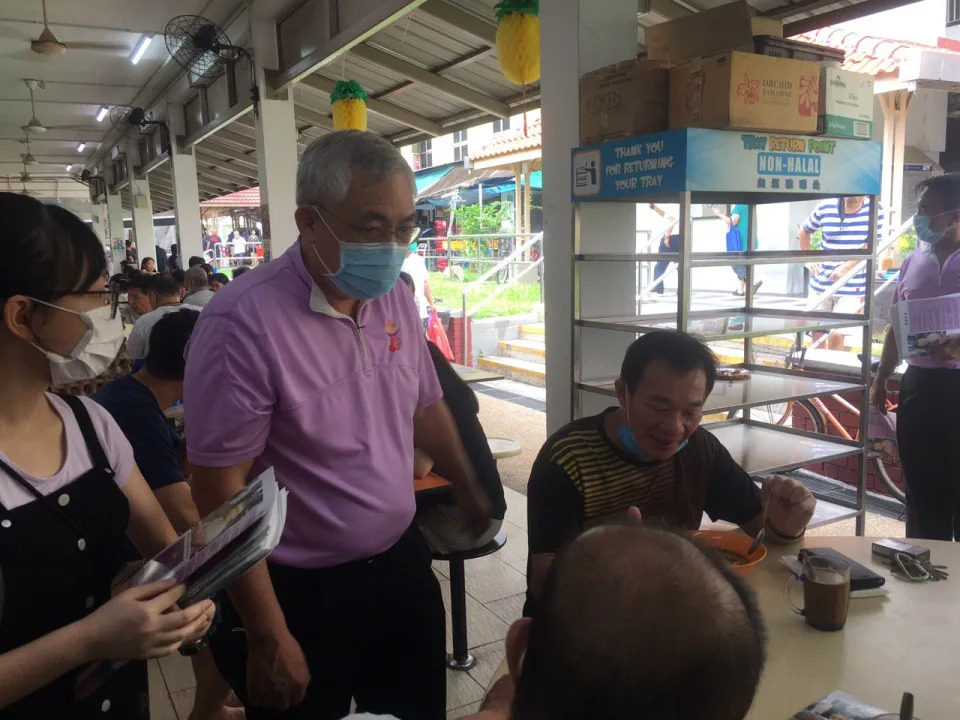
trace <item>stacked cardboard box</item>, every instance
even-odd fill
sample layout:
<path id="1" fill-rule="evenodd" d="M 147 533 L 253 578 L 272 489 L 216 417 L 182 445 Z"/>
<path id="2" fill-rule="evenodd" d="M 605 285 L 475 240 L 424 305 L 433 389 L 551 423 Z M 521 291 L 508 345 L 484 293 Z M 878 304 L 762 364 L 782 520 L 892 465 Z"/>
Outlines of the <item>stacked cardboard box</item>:
<path id="1" fill-rule="evenodd" d="M 696 59 L 677 66 L 670 71 L 669 109 L 669 127 L 735 128 L 749 130 L 809 134 L 816 131 L 819 99 L 819 66 L 815 63 L 733 51 Z"/>
<path id="2" fill-rule="evenodd" d="M 667 70 L 648 60 L 635 60 L 615 64 L 584 75 L 580 82 L 580 144 L 592 144 L 604 141 L 658 132 L 666 129 L 667 119 L 668 76 Z"/>
<path id="3" fill-rule="evenodd" d="M 782 22 L 775 19 L 756 17 L 747 2 L 740 0 L 674 20 L 646 27 L 644 36 L 649 59 L 666 63 L 677 63 L 732 50 L 754 53 L 755 37 L 762 36 L 783 37 Z"/>
<path id="4" fill-rule="evenodd" d="M 756 17 L 747 2 L 739 1 L 644 29 L 648 58 L 610 66 L 582 76 L 580 90 L 581 144 L 587 144 L 682 127 L 695 127 L 825 135 L 869 139 L 872 133 L 873 98 L 871 77 L 837 69 L 837 53 L 823 48 L 821 64 L 805 58 L 818 57 L 818 47 L 782 39 L 782 24 L 777 20 Z"/>
<path id="5" fill-rule="evenodd" d="M 874 105 L 874 82 L 872 77 L 866 74 L 824 67 L 821 71 L 820 84 L 819 115 L 817 133 L 833 137 L 868 139 L 872 138 Z"/>

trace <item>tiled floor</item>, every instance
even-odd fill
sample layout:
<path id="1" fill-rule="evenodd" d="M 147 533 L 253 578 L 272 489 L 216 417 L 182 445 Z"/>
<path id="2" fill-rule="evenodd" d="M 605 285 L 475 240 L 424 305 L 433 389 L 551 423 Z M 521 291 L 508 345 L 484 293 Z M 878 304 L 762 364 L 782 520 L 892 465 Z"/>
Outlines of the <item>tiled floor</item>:
<path id="1" fill-rule="evenodd" d="M 466 562 L 467 617 L 469 647 L 477 662 L 469 672 L 447 671 L 447 718 L 458 718 L 476 711 L 492 676 L 504 657 L 504 642 L 509 625 L 520 617 L 524 600 L 527 550 L 526 515 L 526 496 L 504 487 L 508 508 L 504 528 L 508 541 L 499 553 Z M 149 671 L 152 720 L 186 720 L 192 706 L 195 683 L 190 660 L 174 655 L 149 662 Z M 446 563 L 434 563 L 434 570 L 440 582 L 445 605 L 449 609 L 450 586 Z M 451 650 L 451 628 L 449 610 L 447 614 L 447 650 Z"/>

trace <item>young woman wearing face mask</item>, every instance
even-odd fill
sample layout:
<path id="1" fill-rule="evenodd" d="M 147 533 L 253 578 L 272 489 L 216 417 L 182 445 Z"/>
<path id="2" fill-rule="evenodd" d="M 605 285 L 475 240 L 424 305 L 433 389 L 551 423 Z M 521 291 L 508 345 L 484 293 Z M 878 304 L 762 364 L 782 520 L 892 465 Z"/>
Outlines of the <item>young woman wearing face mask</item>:
<path id="1" fill-rule="evenodd" d="M 5 259 L 0 276 L 0 558 L 0 718 L 104 717 L 148 718 L 145 663 L 128 662 L 82 700 L 77 700 L 77 676 L 90 662 L 118 660 L 135 661 L 168 654 L 207 631 L 213 608 L 208 600 L 181 610 L 175 605 L 184 587 L 159 582 L 111 595 L 111 581 L 123 565 L 124 535 L 148 558 L 176 538 L 173 530 L 135 464 L 129 444 L 108 414 L 91 400 L 59 397 L 46 391 L 49 386 L 92 378 L 105 370 L 119 350 L 123 335 L 115 296 L 104 288 L 105 257 L 99 239 L 70 212 L 21 195 L 0 192 L 0 235 Z"/>

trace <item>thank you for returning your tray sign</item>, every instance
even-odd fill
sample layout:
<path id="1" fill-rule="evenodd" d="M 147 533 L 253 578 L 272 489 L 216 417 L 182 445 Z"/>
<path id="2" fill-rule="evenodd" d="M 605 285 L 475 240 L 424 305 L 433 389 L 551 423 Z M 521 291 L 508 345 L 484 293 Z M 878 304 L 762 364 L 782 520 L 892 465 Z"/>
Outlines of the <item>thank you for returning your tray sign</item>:
<path id="1" fill-rule="evenodd" d="M 749 132 L 685 128 L 578 148 L 572 151 L 572 200 L 577 201 L 625 199 L 645 195 L 660 195 L 684 191 L 766 193 L 879 194 L 880 187 L 881 144 L 876 142 Z"/>

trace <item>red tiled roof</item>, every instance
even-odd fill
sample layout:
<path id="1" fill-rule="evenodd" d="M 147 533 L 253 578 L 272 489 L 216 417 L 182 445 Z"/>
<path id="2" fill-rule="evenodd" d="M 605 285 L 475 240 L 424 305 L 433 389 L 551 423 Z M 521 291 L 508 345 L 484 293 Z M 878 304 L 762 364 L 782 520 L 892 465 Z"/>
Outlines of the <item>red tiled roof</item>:
<path id="1" fill-rule="evenodd" d="M 862 35 L 849 30 L 829 26 L 796 36 L 790 39 L 825 46 L 846 51 L 846 56 L 841 68 L 874 76 L 898 72 L 899 64 L 916 51 L 936 52 L 955 55 L 960 53 L 950 49 L 899 40 Z"/>
<path id="2" fill-rule="evenodd" d="M 473 160 L 511 154 L 520 151 L 540 148 L 542 144 L 542 133 L 541 118 L 529 120 L 524 131 L 523 127 L 502 134 L 486 145 L 481 147 L 476 153 L 470 153 L 470 158 Z"/>
<path id="3" fill-rule="evenodd" d="M 253 187 L 209 199 L 200 203 L 200 207 L 260 207 L 260 191 L 259 187 Z"/>

